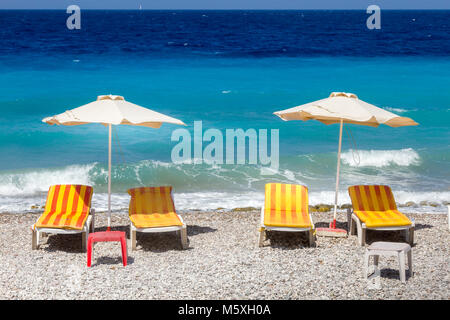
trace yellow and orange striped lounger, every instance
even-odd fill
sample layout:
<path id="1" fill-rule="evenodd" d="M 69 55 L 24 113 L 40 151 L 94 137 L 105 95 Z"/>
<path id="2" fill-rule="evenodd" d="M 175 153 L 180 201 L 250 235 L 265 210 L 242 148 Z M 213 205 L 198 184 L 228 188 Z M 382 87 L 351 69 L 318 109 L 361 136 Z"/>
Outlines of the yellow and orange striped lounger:
<path id="1" fill-rule="evenodd" d="M 352 202 L 353 210 L 348 209 L 347 216 L 350 234 L 355 234 L 357 228 L 358 236 L 358 241 L 361 246 L 364 246 L 366 242 L 366 229 L 385 231 L 405 230 L 405 241 L 412 245 L 414 241 L 414 220 L 411 220 L 399 211 L 397 209 L 396 203 L 390 187 L 383 185 L 358 185 L 347 188 Z"/>
<path id="2" fill-rule="evenodd" d="M 181 237 L 181 244 L 183 249 L 188 248 L 188 243 L 186 226 L 181 217 L 176 213 L 172 195 L 172 186 L 162 186 L 160 187 L 144 187 L 129 189 L 128 192 L 131 197 L 129 208 L 130 226 L 130 237 L 132 250 L 136 250 L 136 232 L 152 233 L 167 232 L 177 232 Z"/>
<path id="3" fill-rule="evenodd" d="M 80 185 L 54 185 L 49 188 L 44 212 L 37 220 L 35 224 L 31 227 L 32 231 L 32 250 L 39 248 L 40 237 L 49 234 L 71 234 L 82 233 L 82 250 L 86 251 L 87 240 L 89 233 L 94 231 L 95 210 L 91 208 L 91 201 L 93 190 L 92 186 Z"/>
<path id="4" fill-rule="evenodd" d="M 306 186 L 289 184 L 274 183 L 270 183 L 265 185 L 265 203 L 261 210 L 261 224 L 259 240 L 259 246 L 262 247 L 266 236 L 266 230 L 293 232 L 308 232 L 309 238 L 309 246 L 315 245 L 314 224 L 309 213 L 308 190 Z"/>

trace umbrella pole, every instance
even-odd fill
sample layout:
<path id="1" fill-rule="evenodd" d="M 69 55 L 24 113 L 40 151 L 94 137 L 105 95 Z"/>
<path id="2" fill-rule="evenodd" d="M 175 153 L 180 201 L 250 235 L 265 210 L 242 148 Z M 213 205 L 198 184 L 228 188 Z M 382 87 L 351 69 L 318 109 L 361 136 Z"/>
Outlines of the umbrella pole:
<path id="1" fill-rule="evenodd" d="M 337 206 L 338 201 L 339 181 L 340 172 L 341 152 L 342 141 L 343 123 L 343 119 L 341 119 L 340 122 L 339 144 L 338 148 L 337 167 L 336 183 L 335 194 L 334 213 L 332 225 L 329 227 L 333 228 L 336 228 Z"/>
<path id="2" fill-rule="evenodd" d="M 110 231 L 111 221 L 111 151 L 112 145 L 111 147 L 112 135 L 112 126 L 110 123 L 108 126 L 109 130 L 108 157 L 108 208 L 107 227 L 107 231 Z"/>
<path id="3" fill-rule="evenodd" d="M 337 167 L 336 184 L 336 188 L 334 208 L 334 213 L 333 220 L 330 224 L 328 228 L 317 228 L 315 233 L 319 236 L 334 237 L 347 237 L 347 231 L 343 229 L 336 228 L 337 204 L 338 199 L 339 183 L 340 161 L 342 141 L 343 123 L 343 119 L 341 119 L 340 122 L 339 145 L 338 150 Z"/>

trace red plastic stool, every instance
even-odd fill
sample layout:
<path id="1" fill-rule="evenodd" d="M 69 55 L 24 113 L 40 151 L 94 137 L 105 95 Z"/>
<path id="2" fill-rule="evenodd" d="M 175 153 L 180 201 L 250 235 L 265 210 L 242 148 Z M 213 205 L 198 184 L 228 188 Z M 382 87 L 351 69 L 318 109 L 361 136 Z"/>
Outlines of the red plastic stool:
<path id="1" fill-rule="evenodd" d="M 87 267 L 91 267 L 92 248 L 94 242 L 121 241 L 122 257 L 123 266 L 127 266 L 127 249 L 125 232 L 117 231 L 107 231 L 105 232 L 98 232 L 90 233 L 88 237 L 87 254 Z"/>

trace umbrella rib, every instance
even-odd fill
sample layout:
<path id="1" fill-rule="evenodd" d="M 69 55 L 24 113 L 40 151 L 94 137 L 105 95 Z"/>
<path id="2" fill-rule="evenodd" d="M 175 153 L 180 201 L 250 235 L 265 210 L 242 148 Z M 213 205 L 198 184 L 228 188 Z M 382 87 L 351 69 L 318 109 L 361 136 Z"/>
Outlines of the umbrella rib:
<path id="1" fill-rule="evenodd" d="M 326 111 L 331 114 L 336 114 L 336 112 L 331 111 L 326 108 L 323 107 L 319 105 L 313 105 L 316 107 L 320 109 L 322 109 Z"/>
<path id="2" fill-rule="evenodd" d="M 74 113 L 70 110 L 66 110 L 64 113 L 68 115 L 69 118 L 72 118 L 76 120 L 81 120 L 77 117 L 76 117 Z"/>

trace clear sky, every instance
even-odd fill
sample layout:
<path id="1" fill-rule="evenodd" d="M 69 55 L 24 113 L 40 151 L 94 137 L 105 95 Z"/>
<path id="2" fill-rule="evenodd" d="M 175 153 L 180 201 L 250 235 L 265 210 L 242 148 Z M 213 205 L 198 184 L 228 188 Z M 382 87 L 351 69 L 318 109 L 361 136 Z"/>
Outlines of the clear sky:
<path id="1" fill-rule="evenodd" d="M 68 5 L 75 4 L 85 9 L 138 9 L 140 4 L 145 9 L 366 9 L 369 5 L 374 4 L 379 5 L 381 9 L 450 9 L 450 0 L 0 0 L 0 9 L 65 9 Z"/>

